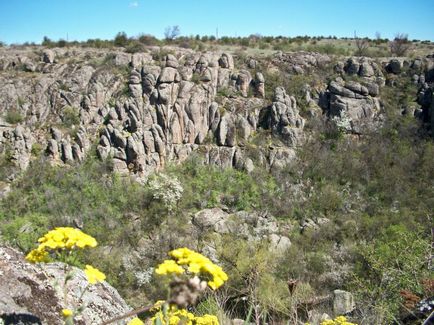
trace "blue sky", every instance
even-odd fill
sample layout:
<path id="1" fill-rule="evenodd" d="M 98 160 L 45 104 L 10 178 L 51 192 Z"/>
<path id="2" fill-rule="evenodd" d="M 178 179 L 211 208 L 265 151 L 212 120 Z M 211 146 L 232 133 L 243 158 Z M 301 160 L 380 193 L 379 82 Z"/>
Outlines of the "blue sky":
<path id="1" fill-rule="evenodd" d="M 410 39 L 434 40 L 434 0 L 272 0 L 159 0 L 0 0 L 0 40 L 7 43 L 40 42 L 45 35 L 55 40 L 69 36 L 69 40 L 85 40 L 89 38 L 112 39 L 117 32 L 124 31 L 131 37 L 145 32 L 162 38 L 166 26 L 179 24 L 182 35 L 214 35 L 218 26 L 220 36 L 247 36 L 251 34 L 297 36 L 297 35 L 324 36 L 332 35 L 352 37 L 356 30 L 358 35 L 374 38 L 377 31 L 384 37 L 391 38 L 398 32 L 407 33 Z"/>

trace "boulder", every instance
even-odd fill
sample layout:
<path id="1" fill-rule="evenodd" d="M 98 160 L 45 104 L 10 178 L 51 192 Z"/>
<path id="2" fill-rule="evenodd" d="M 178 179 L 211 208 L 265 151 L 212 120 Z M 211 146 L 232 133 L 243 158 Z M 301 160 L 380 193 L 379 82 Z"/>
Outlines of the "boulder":
<path id="1" fill-rule="evenodd" d="M 333 295 L 334 293 L 333 302 L 333 309 L 335 316 L 344 315 L 345 315 L 351 312 L 355 309 L 355 305 L 353 296 L 350 292 L 342 290 L 334 290 Z"/>
<path id="2" fill-rule="evenodd" d="M 212 229 L 218 232 L 224 232 L 223 230 L 225 221 L 228 217 L 228 213 L 219 208 L 208 209 L 202 210 L 195 214 L 192 220 L 192 223 L 201 230 L 208 230 Z"/>
<path id="3" fill-rule="evenodd" d="M 401 72 L 402 66 L 402 62 L 397 59 L 391 59 L 387 65 L 386 68 L 387 71 L 394 74 L 398 74 Z"/>
<path id="4" fill-rule="evenodd" d="M 44 63 L 48 63 L 50 64 L 54 63 L 55 59 L 55 53 L 54 51 L 49 49 L 45 49 L 42 54 L 42 60 Z"/>
<path id="5" fill-rule="evenodd" d="M 247 70 L 241 70 L 238 75 L 236 82 L 237 91 L 238 89 L 244 97 L 247 97 L 249 88 L 251 83 L 252 79 L 250 72 Z"/>
<path id="6" fill-rule="evenodd" d="M 73 268 L 72 278 L 65 284 L 65 265 L 61 263 L 53 263 L 36 265 L 28 263 L 20 252 L 8 247 L 0 247 L 0 277 L 8 281 L 0 281 L 0 310 L 3 317 L 33 320 L 36 325 L 39 321 L 44 324 L 63 324 L 61 313 L 63 308 L 72 309 L 80 304 L 87 306 L 80 315 L 76 317 L 76 324 L 98 324 L 104 321 L 123 314 L 131 310 L 115 289 L 105 282 L 93 285 L 80 297 L 83 289 L 87 284 L 86 276 L 83 271 L 77 268 Z M 67 293 L 67 298 L 64 302 L 63 295 L 65 289 Z"/>

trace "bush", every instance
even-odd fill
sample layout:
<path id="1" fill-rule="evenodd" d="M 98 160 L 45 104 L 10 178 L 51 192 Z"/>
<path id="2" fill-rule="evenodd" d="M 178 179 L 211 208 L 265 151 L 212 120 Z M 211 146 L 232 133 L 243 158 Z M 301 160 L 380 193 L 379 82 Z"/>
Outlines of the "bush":
<path id="1" fill-rule="evenodd" d="M 395 37 L 393 41 L 391 41 L 389 45 L 391 53 L 394 55 L 399 56 L 405 56 L 405 55 L 411 47 L 411 43 L 408 39 L 408 35 L 404 34 L 398 33 Z"/>
<path id="2" fill-rule="evenodd" d="M 70 128 L 73 126 L 79 125 L 80 121 L 79 109 L 75 107 L 67 106 L 65 107 L 64 107 L 61 113 L 63 125 L 68 128 Z"/>
<path id="3" fill-rule="evenodd" d="M 120 32 L 115 36 L 114 41 L 114 45 L 118 47 L 125 47 L 128 43 L 128 37 L 126 33 L 124 32 Z"/>
<path id="4" fill-rule="evenodd" d="M 11 109 L 6 112 L 5 119 L 6 122 L 12 124 L 18 124 L 24 121 L 24 118 L 19 111 L 20 110 L 15 109 Z"/>
<path id="5" fill-rule="evenodd" d="M 186 210 L 192 208 L 198 209 L 207 208 L 223 205 L 239 210 L 249 210 L 259 208 L 265 204 L 268 197 L 272 196 L 276 193 L 276 189 L 274 181 L 271 175 L 258 170 L 257 174 L 251 175 L 244 172 L 229 168 L 223 169 L 213 166 L 208 166 L 201 164 L 198 160 L 193 157 L 182 165 L 177 167 L 172 167 L 168 169 L 174 175 L 183 180 L 184 194 L 179 206 L 180 210 Z"/>
<path id="6" fill-rule="evenodd" d="M 371 306 L 376 319 L 375 323 L 382 322 L 391 323 L 401 308 L 401 291 L 408 291 L 423 297 L 423 280 L 429 278 L 430 272 L 426 266 L 426 260 L 430 255 L 430 237 L 429 233 L 418 232 L 410 230 L 402 226 L 390 226 L 382 232 L 381 236 L 371 244 L 358 246 L 362 258 L 356 269 L 356 276 L 354 283 L 359 294 L 360 306 Z M 365 312 L 367 307 L 362 307 Z"/>
<path id="7" fill-rule="evenodd" d="M 144 46 L 142 43 L 135 41 L 131 41 L 126 47 L 126 52 L 129 53 L 134 53 L 143 52 L 145 51 L 145 47 Z"/>
<path id="8" fill-rule="evenodd" d="M 156 45 L 160 44 L 159 43 L 159 40 L 152 35 L 146 34 L 141 34 L 143 35 L 139 35 L 137 39 L 139 42 L 147 46 Z"/>

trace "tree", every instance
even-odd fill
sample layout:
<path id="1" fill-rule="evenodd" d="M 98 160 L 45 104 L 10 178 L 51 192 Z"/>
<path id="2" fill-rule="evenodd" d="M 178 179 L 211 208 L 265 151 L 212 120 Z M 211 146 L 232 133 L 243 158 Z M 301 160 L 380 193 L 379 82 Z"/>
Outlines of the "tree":
<path id="1" fill-rule="evenodd" d="M 396 33 L 394 40 L 390 42 L 389 46 L 392 54 L 398 56 L 404 56 L 411 46 L 411 42 L 408 39 L 408 34 L 399 33 L 397 35 Z"/>
<path id="2" fill-rule="evenodd" d="M 176 26 L 170 26 L 166 27 L 164 34 L 165 36 L 166 41 L 170 42 L 174 40 L 174 39 L 180 35 L 180 29 L 178 25 L 174 25 Z"/>
<path id="3" fill-rule="evenodd" d="M 365 56 L 367 51 L 369 47 L 369 39 L 365 37 L 366 38 L 359 38 L 355 31 L 354 36 L 357 49 L 356 52 L 356 56 Z"/>
<path id="4" fill-rule="evenodd" d="M 128 37 L 126 33 L 124 32 L 120 32 L 115 36 L 114 41 L 114 45 L 120 47 L 125 47 L 127 45 L 128 41 Z"/>
<path id="5" fill-rule="evenodd" d="M 52 46 L 53 43 L 51 39 L 46 36 L 43 37 L 42 45 L 45 46 Z"/>

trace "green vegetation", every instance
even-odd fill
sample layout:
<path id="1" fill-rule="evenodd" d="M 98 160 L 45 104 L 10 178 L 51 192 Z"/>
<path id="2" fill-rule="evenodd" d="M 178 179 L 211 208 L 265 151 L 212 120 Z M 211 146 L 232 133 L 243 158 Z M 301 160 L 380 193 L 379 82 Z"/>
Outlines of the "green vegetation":
<path id="1" fill-rule="evenodd" d="M 21 114 L 19 110 L 15 109 L 11 109 L 7 111 L 5 115 L 5 121 L 8 123 L 12 124 L 16 124 L 21 123 L 24 119 L 23 115 Z"/>
<path id="2" fill-rule="evenodd" d="M 130 53 L 140 52 L 147 46 L 160 46 L 169 45 L 201 51 L 219 48 L 235 50 L 240 49 L 256 49 L 269 52 L 282 51 L 308 51 L 334 55 L 362 55 L 373 57 L 382 57 L 394 55 L 401 56 L 411 54 L 422 55 L 431 53 L 433 48 L 432 42 L 415 40 L 410 41 L 406 34 L 397 34 L 393 40 L 378 38 L 374 39 L 353 37 L 355 38 L 328 36 L 296 36 L 296 37 L 251 35 L 246 37 L 231 37 L 225 36 L 218 38 L 212 35 L 181 36 L 179 26 L 168 26 L 165 31 L 165 37 L 161 40 L 152 35 L 143 34 L 133 37 L 129 36 L 124 32 L 117 33 L 113 40 L 89 39 L 84 42 L 73 41 L 69 42 L 62 39 L 54 41 L 45 36 L 42 42 L 43 47 L 61 47 L 76 46 L 100 48 L 124 47 Z"/>
<path id="3" fill-rule="evenodd" d="M 62 109 L 61 115 L 62 117 L 63 126 L 69 129 L 73 126 L 77 126 L 80 122 L 79 109 L 75 107 L 67 106 Z"/>
<path id="4" fill-rule="evenodd" d="M 182 196 L 170 213 L 164 203 L 156 198 L 151 187 L 111 173 L 111 161 L 101 162 L 91 156 L 81 165 L 64 168 L 50 166 L 41 158 L 32 162 L 32 167 L 16 182 L 9 195 L 0 202 L 1 231 L 3 239 L 27 251 L 46 230 L 58 226 L 83 225 L 83 230 L 96 237 L 101 246 L 82 258 L 83 262 L 97 260 L 95 265 L 106 273 L 110 282 L 132 303 L 140 297 L 142 302 L 162 297 L 157 279 L 151 279 L 145 284 L 139 284 L 136 270 L 126 268 L 122 261 L 126 251 L 137 249 L 142 237 L 176 233 L 176 238 L 165 240 L 153 255 L 156 259 L 161 258 L 173 242 L 181 244 L 190 239 L 188 222 L 193 213 L 204 208 L 223 206 L 228 210 L 267 211 L 289 228 L 284 234 L 291 239 L 292 245 L 281 256 L 270 252 L 267 239 L 252 244 L 234 234 L 225 234 L 220 239 L 211 233 L 203 233 L 202 242 L 214 242 L 217 254 L 230 277 L 229 285 L 223 296 L 208 296 L 197 307 L 198 314 L 210 311 L 214 314 L 245 318 L 250 316 L 269 322 L 302 317 L 306 303 L 337 288 L 350 290 L 357 296 L 358 314 L 373 323 L 389 322 L 397 317 L 402 305 L 400 291 L 406 290 L 422 297 L 426 295 L 422 282 L 431 277 L 426 268 L 431 223 L 428 219 L 434 202 L 433 172 L 434 146 L 431 139 L 421 136 L 417 125 L 404 117 L 397 117 L 393 123 L 386 123 L 380 133 L 369 134 L 357 141 L 346 137 L 319 137 L 299 152 L 300 159 L 288 167 L 270 172 L 256 168 L 252 174 L 204 165 L 195 156 L 183 164 L 166 167 L 166 174 L 182 181 Z M 325 220 L 320 227 L 303 228 L 301 233 L 297 224 L 310 220 L 319 222 Z M 290 278 L 299 282 L 292 295 L 288 292 L 286 282 Z M 136 266 L 145 272 L 150 264 Z M 104 254 L 105 247 L 111 247 L 110 254 Z M 294 184 L 298 184 L 300 190 L 294 191 Z M 241 296 L 246 300 L 235 299 Z"/>

